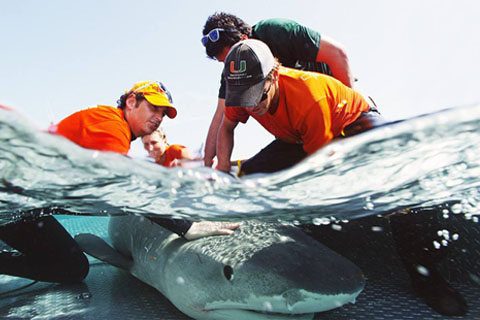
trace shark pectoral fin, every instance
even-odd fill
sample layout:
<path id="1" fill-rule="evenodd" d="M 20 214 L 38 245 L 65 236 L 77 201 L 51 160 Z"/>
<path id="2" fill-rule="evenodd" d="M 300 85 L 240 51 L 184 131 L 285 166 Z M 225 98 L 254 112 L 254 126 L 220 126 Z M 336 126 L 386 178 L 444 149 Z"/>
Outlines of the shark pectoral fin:
<path id="1" fill-rule="evenodd" d="M 92 234 L 80 234 L 75 236 L 76 241 L 84 252 L 100 260 L 112 265 L 129 271 L 133 263 L 133 261 L 127 258 L 122 255 L 108 244 L 101 238 Z"/>

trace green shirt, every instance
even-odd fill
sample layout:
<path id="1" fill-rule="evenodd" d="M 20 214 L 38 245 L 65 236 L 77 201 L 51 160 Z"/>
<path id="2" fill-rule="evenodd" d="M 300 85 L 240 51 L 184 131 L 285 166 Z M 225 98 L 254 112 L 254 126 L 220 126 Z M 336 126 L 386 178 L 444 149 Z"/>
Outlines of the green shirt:
<path id="1" fill-rule="evenodd" d="M 304 70 L 322 72 L 320 73 L 331 74 L 327 65 L 322 63 L 315 63 L 319 48 L 321 38 L 320 33 L 291 20 L 285 19 L 275 18 L 259 21 L 253 28 L 251 38 L 261 40 L 267 44 L 275 57 L 277 57 L 283 66 Z M 222 75 L 221 82 L 221 86 L 219 92 L 219 98 L 225 98 L 226 85 L 225 80 Z"/>

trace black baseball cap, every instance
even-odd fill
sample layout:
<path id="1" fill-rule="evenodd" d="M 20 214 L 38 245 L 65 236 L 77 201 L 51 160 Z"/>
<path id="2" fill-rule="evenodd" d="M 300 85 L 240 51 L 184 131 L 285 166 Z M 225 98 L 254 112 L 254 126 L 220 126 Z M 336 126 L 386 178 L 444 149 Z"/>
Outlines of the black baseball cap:
<path id="1" fill-rule="evenodd" d="M 275 61 L 274 57 L 267 45 L 261 41 L 253 39 L 248 39 L 236 43 L 230 50 L 225 60 L 223 74 L 226 80 L 226 99 L 225 103 L 226 107 L 247 107 L 259 105 L 262 97 L 267 76 L 274 67 Z"/>

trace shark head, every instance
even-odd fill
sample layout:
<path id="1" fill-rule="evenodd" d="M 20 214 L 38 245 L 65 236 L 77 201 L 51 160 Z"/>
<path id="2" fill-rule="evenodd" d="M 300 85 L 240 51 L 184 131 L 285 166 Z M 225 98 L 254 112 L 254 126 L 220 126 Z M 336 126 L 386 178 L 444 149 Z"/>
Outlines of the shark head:
<path id="1" fill-rule="evenodd" d="M 250 221 L 246 223 L 231 236 L 216 236 L 183 243 L 176 252 L 170 256 L 163 269 L 165 280 L 163 288 L 172 302 L 181 310 L 190 316 L 199 319 L 287 319 L 293 317 L 311 319 L 314 313 L 330 310 L 348 303 L 353 303 L 365 285 L 365 280 L 361 270 L 348 260 L 317 242 L 299 229 L 291 226 L 264 224 Z"/>

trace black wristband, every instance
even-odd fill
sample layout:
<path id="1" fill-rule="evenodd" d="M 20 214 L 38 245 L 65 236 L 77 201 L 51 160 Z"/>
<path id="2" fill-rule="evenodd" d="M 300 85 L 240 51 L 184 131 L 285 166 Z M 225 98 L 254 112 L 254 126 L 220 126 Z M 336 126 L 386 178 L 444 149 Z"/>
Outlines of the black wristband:
<path id="1" fill-rule="evenodd" d="M 187 220 L 179 219 L 170 219 L 164 218 L 148 217 L 152 222 L 156 223 L 170 231 L 175 233 L 182 237 L 187 233 L 191 226 L 192 226 L 193 222 Z"/>

